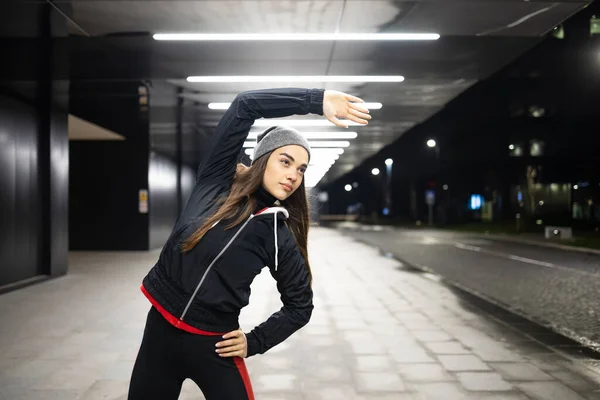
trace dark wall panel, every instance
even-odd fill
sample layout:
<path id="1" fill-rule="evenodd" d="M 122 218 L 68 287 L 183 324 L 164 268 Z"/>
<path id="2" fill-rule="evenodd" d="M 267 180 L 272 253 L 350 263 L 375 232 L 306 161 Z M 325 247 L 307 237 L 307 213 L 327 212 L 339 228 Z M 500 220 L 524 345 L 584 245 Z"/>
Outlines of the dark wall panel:
<path id="1" fill-rule="evenodd" d="M 42 274 L 43 270 L 39 257 L 41 244 L 40 225 L 40 214 L 41 210 L 38 175 L 38 129 L 36 112 L 34 108 L 22 102 L 0 95 L 0 262 L 0 286 L 15 282 Z"/>
<path id="2" fill-rule="evenodd" d="M 71 250 L 148 250 L 148 214 L 138 212 L 138 190 L 147 190 L 147 163 L 140 159 L 142 155 L 147 159 L 147 154 L 138 154 L 144 150 L 135 147 L 135 142 L 125 141 L 70 141 L 70 194 L 69 223 L 70 235 L 69 244 Z"/>
<path id="3" fill-rule="evenodd" d="M 58 276 L 66 274 L 68 265 L 69 231 L 68 219 L 69 215 L 69 151 L 68 128 L 68 114 L 59 107 L 51 107 L 50 128 L 50 140 L 49 144 L 50 152 L 50 166 L 48 171 L 50 182 L 48 207 L 49 215 L 49 244 L 50 256 L 48 260 L 50 270 L 46 272 L 53 276 Z"/>
<path id="4" fill-rule="evenodd" d="M 55 50 L 54 42 L 59 38 L 67 36 L 67 21 L 46 2 L 0 2 L 0 32 L 2 52 L 4 62 L 0 90 L 0 292 L 16 288 L 50 276 L 60 276 L 67 272 L 68 240 L 68 143 L 67 124 L 68 80 L 56 81 L 52 79 L 55 70 L 68 71 L 68 53 Z M 11 79 L 11 70 L 28 70 L 26 79 Z M 62 2 L 63 11 L 70 12 L 70 3 Z M 23 63 L 16 61 L 25 59 L 31 62 Z"/>
<path id="5" fill-rule="evenodd" d="M 69 244 L 71 250 L 147 250 L 149 245 L 148 223 L 148 213 L 140 211 L 138 202 L 139 190 L 148 190 L 149 135 L 147 106 L 140 104 L 140 84 L 136 82 L 72 82 L 70 90 L 70 110 L 72 114 L 118 133 L 127 139 L 119 141 L 70 141 L 70 196 L 69 219 L 70 235 Z"/>

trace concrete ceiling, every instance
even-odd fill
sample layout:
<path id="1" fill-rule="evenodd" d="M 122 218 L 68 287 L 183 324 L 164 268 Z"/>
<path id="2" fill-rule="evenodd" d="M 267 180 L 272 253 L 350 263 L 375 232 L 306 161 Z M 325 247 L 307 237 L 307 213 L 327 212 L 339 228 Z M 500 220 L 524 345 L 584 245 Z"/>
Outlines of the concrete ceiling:
<path id="1" fill-rule="evenodd" d="M 147 36 L 143 44 L 149 71 L 146 77 L 152 80 L 151 102 L 152 142 L 154 147 L 172 154 L 174 144 L 169 138 L 174 132 L 177 96 L 185 97 L 187 106 L 195 109 L 195 116 L 186 121 L 185 135 L 211 134 L 223 111 L 207 109 L 208 102 L 229 102 L 242 90 L 278 86 L 323 87 L 347 91 L 369 102 L 382 102 L 383 109 L 371 111 L 374 118 L 369 127 L 353 127 L 358 136 L 321 181 L 328 182 L 355 168 L 364 160 L 440 110 L 448 102 L 478 81 L 487 77 L 533 46 L 546 33 L 585 5 L 586 1 L 566 0 L 549 2 L 532 0 L 424 0 L 406 1 L 360 0 L 298 1 L 271 0 L 207 1 L 86 1 L 71 1 L 73 19 L 92 36 L 122 36 L 121 51 L 140 51 L 127 38 L 136 35 Z M 335 32 L 429 32 L 441 34 L 440 40 L 425 42 L 276 42 L 160 42 L 147 37 L 155 33 L 250 33 L 265 32 L 328 33 Z M 189 83 L 184 79 L 191 75 L 256 75 L 403 75 L 406 79 L 401 83 L 365 83 L 356 85 L 288 82 L 280 84 L 211 84 Z M 72 34 L 81 34 L 79 29 L 72 27 Z M 184 90 L 176 95 L 178 86 Z M 306 128 L 320 131 L 324 128 Z"/>

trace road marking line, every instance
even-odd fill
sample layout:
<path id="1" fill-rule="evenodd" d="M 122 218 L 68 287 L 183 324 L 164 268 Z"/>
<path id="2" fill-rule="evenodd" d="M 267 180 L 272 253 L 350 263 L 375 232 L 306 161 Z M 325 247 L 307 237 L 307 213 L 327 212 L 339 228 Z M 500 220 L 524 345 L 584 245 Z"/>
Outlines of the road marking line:
<path id="1" fill-rule="evenodd" d="M 485 250 L 480 247 L 467 245 L 460 243 L 455 243 L 455 247 L 465 250 L 489 254 L 500 257 L 522 262 L 545 267 L 550 268 L 587 275 L 594 276 L 598 276 L 598 273 L 594 273 L 583 271 L 573 268 L 563 266 L 551 263 L 519 256 L 494 251 L 490 250 Z"/>

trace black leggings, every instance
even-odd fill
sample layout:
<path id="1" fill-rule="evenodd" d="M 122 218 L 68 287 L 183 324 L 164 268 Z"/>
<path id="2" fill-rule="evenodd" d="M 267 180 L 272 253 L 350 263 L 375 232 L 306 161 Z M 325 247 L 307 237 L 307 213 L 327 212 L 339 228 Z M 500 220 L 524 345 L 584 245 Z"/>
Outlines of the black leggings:
<path id="1" fill-rule="evenodd" d="M 148 314 L 142 342 L 133 370 L 129 389 L 128 400 L 177 400 L 184 380 L 188 378 L 194 381 L 199 387 L 207 400 L 254 400 L 251 386 L 244 360 L 238 357 L 220 357 L 215 351 L 215 344 L 222 340 L 222 336 L 208 336 L 188 333 L 173 326 L 164 318 L 156 308 L 152 307 Z"/>

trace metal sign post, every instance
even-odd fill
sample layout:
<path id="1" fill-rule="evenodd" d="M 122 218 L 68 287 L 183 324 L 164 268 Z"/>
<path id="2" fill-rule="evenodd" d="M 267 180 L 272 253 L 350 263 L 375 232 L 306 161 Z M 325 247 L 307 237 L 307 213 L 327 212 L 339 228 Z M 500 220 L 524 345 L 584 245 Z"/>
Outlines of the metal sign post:
<path id="1" fill-rule="evenodd" d="M 426 202 L 428 205 L 428 224 L 429 226 L 433 225 L 433 206 L 435 203 L 435 191 L 433 190 L 426 190 L 425 193 L 425 198 Z"/>

